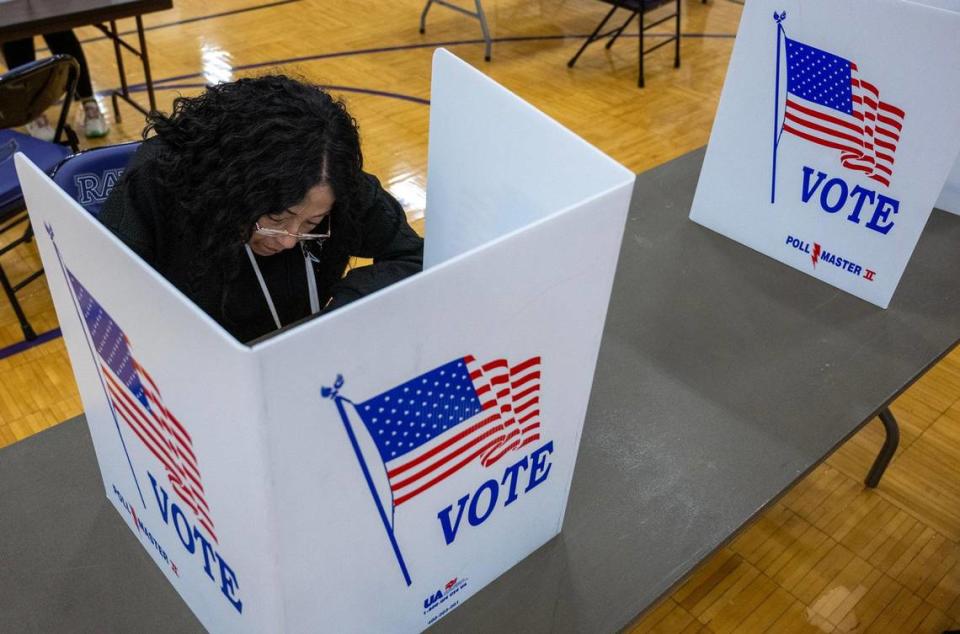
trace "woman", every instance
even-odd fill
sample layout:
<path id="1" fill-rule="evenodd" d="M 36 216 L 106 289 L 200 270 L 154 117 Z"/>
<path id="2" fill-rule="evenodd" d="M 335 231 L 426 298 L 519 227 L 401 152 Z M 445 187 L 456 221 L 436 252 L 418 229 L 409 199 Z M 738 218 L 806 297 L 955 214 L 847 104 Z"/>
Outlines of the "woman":
<path id="1" fill-rule="evenodd" d="M 144 135 L 146 139 L 106 203 L 99 219 L 237 339 L 246 342 L 313 313 L 331 310 L 422 270 L 423 241 L 409 226 L 400 204 L 382 188 L 376 178 L 363 172 L 358 130 L 346 107 L 319 88 L 284 76 L 269 76 L 215 85 L 196 98 L 176 98 L 172 115 L 151 114 Z M 374 259 L 374 264 L 344 273 L 351 255 Z"/>

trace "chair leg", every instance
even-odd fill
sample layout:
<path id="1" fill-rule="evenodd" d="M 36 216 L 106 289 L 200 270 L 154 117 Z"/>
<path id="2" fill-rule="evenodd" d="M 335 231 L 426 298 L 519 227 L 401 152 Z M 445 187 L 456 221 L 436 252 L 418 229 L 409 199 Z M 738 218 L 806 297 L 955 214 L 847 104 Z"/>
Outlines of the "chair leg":
<path id="1" fill-rule="evenodd" d="M 0 284 L 8 298 L 15 313 L 24 336 L 28 340 L 36 339 L 36 334 L 26 317 L 19 302 L 15 292 L 1 264 L 0 267 Z"/>
<path id="2" fill-rule="evenodd" d="M 615 42 L 623 32 L 629 25 L 637 15 L 636 13 L 631 13 L 631 14 L 621 27 L 615 31 L 610 39 L 605 46 L 605 48 L 610 49 Z"/>
<path id="3" fill-rule="evenodd" d="M 14 219 L 9 222 L 1 227 L 0 228 L 0 234 L 4 233 L 16 226 L 25 222 L 29 222 L 29 217 L 25 212 L 20 215 L 14 214 Z M 0 251 L 2 253 L 14 247 L 9 245 L 2 250 L 4 251 Z"/>
<path id="4" fill-rule="evenodd" d="M 680 59 L 681 17 L 681 5 L 680 0 L 677 0 L 676 9 L 675 55 L 674 68 L 680 68 Z"/>
<path id="5" fill-rule="evenodd" d="M 484 11 L 480 0 L 475 0 L 476 12 L 481 25 L 482 32 L 485 42 L 485 61 L 490 62 L 491 60 L 491 53 L 492 41 Z"/>
<path id="6" fill-rule="evenodd" d="M 615 5 L 597 26 L 592 34 L 587 39 L 574 56 L 568 61 L 567 65 L 570 69 L 573 67 L 580 56 L 587 47 L 588 46 L 598 39 L 597 35 L 602 29 L 617 9 Z"/>
<path id="7" fill-rule="evenodd" d="M 640 10 L 638 46 L 639 54 L 639 62 L 638 87 L 643 89 L 644 85 L 644 26 L 645 4 L 645 0 L 641 0 L 640 4 L 641 10 Z"/>

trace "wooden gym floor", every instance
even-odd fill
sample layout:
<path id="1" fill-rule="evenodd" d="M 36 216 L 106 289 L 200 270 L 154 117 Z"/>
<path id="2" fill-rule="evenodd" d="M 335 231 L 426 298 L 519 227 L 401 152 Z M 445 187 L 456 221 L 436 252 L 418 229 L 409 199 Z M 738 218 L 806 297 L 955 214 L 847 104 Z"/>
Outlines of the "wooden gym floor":
<path id="1" fill-rule="evenodd" d="M 330 87 L 345 98 L 361 126 L 367 165 L 403 203 L 418 226 L 423 214 L 426 164 L 430 62 L 433 47 L 441 43 L 635 171 L 641 172 L 706 144 L 742 7 L 729 0 L 684 0 L 682 68 L 674 70 L 669 46 L 647 58 L 647 88 L 636 89 L 636 38 L 623 38 L 610 52 L 594 45 L 571 71 L 564 65 L 607 9 L 587 0 L 485 0 L 494 43 L 492 63 L 484 63 L 478 23 L 438 6 L 432 10 L 426 35 L 417 33 L 421 0 L 381 3 L 308 0 L 225 0 L 217 3 L 176 0 L 174 10 L 145 16 L 160 109 L 168 110 L 176 94 L 196 94 L 204 84 L 270 71 L 293 73 Z M 884 435 L 875 420 L 813 472 L 632 627 L 634 632 L 934 632 L 960 627 L 960 379 L 960 353 L 954 351 L 895 402 L 893 410 L 902 424 L 902 444 L 879 489 L 865 491 L 861 482 Z M 0 359 L 0 448 L 82 413 L 62 340 L 56 339 Z M 79 29 L 97 90 L 105 91 L 118 85 L 111 45 L 92 28 Z M 25 308 L 38 333 L 56 328 L 56 319 L 43 278 L 21 294 Z M 0 305 L 0 357 L 22 338 L 12 311 L 4 299 Z M 114 143 L 138 137 L 143 118 L 127 107 L 105 142 Z M 5 256 L 4 263 L 14 280 L 40 264 L 32 245 Z"/>

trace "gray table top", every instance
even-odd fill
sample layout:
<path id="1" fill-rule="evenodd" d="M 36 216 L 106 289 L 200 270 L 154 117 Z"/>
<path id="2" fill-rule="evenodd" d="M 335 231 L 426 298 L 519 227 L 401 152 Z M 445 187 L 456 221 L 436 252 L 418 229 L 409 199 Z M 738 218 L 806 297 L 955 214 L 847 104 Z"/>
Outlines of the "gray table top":
<path id="1" fill-rule="evenodd" d="M 0 41 L 12 40 L 37 34 L 63 30 L 165 10 L 172 7 L 172 0 L 6 0 L 0 3 Z"/>
<path id="2" fill-rule="evenodd" d="M 856 430 L 955 344 L 960 335 L 960 217 L 934 211 L 889 310 L 883 311 L 690 222 L 687 217 L 703 156 L 701 149 L 640 176 L 626 231 L 563 532 L 435 625 L 435 632 L 605 632 L 624 627 Z M 0 451 L 0 631 L 192 631 L 202 629 L 105 499 L 85 424 L 78 418 Z"/>

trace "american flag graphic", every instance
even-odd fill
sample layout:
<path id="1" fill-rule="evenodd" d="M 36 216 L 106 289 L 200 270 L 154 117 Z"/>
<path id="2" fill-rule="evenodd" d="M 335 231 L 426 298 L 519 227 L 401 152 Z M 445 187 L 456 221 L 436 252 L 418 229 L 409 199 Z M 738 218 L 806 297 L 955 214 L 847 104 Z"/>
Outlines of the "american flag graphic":
<path id="1" fill-rule="evenodd" d="M 851 61 L 786 37 L 787 95 L 782 129 L 805 140 L 838 150 L 842 166 L 865 174 L 870 178 L 888 187 L 893 174 L 896 152 L 905 116 L 904 110 L 881 100 L 878 87 L 859 77 L 857 65 Z"/>
<path id="2" fill-rule="evenodd" d="M 121 418 L 140 441 L 164 466 L 172 489 L 182 502 L 193 511 L 198 523 L 205 528 L 213 539 L 217 540 L 205 495 L 197 460 L 192 448 L 192 439 L 187 430 L 164 405 L 159 390 L 149 374 L 131 354 L 130 345 L 125 333 L 68 269 L 67 274 L 89 335 L 91 344 L 96 354 L 96 362 L 114 412 Z"/>
<path id="3" fill-rule="evenodd" d="M 370 434 L 385 465 L 394 507 L 400 506 L 472 463 L 491 466 L 512 451 L 540 439 L 540 357 L 534 357 L 512 366 L 503 358 L 480 364 L 472 355 L 448 363 L 354 406 Z"/>

